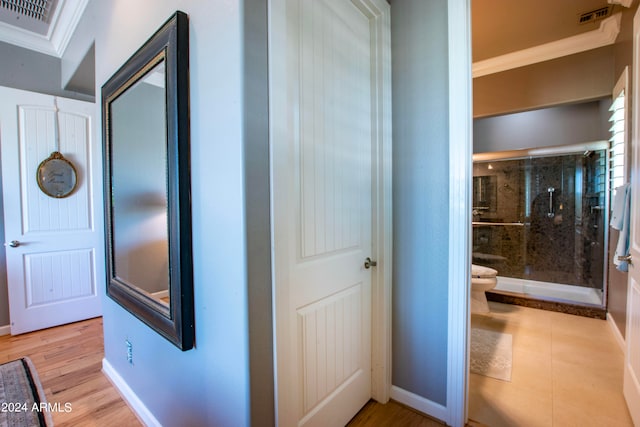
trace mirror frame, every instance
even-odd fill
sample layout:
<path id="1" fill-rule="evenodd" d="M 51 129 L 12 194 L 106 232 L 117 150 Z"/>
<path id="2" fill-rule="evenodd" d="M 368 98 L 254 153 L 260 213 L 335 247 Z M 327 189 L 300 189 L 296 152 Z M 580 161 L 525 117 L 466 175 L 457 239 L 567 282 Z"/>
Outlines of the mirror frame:
<path id="1" fill-rule="evenodd" d="M 189 27 L 187 14 L 177 11 L 102 87 L 102 98 L 105 232 L 106 252 L 107 294 L 119 304 L 183 351 L 193 348 L 195 339 L 194 322 L 192 246 L 191 213 L 189 83 Z M 114 263 L 112 187 L 112 166 L 111 103 L 141 79 L 163 59 L 165 68 L 167 168 L 166 173 L 167 180 L 169 269 L 168 268 L 170 305 L 163 304 L 136 286 L 117 277 Z"/>

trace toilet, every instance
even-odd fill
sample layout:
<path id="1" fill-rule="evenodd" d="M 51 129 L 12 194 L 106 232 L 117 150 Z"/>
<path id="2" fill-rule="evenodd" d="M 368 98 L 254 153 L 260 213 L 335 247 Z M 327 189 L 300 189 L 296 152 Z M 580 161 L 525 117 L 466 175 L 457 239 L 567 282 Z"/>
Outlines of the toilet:
<path id="1" fill-rule="evenodd" d="M 497 283 L 497 270 L 487 267 L 472 264 L 471 279 L 471 313 L 485 314 L 490 312 L 486 297 L 485 292 L 494 288 Z"/>

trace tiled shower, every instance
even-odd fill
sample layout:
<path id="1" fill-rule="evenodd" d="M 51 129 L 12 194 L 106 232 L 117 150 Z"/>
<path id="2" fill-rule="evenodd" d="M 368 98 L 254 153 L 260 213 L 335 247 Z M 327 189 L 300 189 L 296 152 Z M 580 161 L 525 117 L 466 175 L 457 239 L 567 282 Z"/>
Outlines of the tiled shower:
<path id="1" fill-rule="evenodd" d="M 474 162 L 473 179 L 473 263 L 498 269 L 499 281 L 498 287 L 514 292 L 519 291 L 510 284 L 526 284 L 524 288 L 536 289 L 551 288 L 563 290 L 558 293 L 541 292 L 552 300 L 595 303 L 594 299 L 573 301 L 572 293 L 591 292 L 602 306 L 606 242 L 605 238 L 608 194 L 606 187 L 606 149 L 567 154 L 523 157 Z"/>

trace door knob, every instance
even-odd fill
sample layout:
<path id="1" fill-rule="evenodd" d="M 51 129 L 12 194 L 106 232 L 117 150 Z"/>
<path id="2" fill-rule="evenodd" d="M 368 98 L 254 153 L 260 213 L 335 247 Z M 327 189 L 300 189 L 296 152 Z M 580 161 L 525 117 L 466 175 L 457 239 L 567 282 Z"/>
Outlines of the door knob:
<path id="1" fill-rule="evenodd" d="M 618 261 L 627 262 L 627 263 L 631 263 L 632 257 L 630 254 L 629 254 L 622 256 L 618 256 Z"/>
<path id="2" fill-rule="evenodd" d="M 373 267 L 377 266 L 377 262 L 373 260 L 372 261 L 370 257 L 367 257 L 364 263 L 365 270 L 366 269 L 370 269 L 368 268 Z"/>
<path id="3" fill-rule="evenodd" d="M 19 247 L 20 246 L 20 242 L 16 240 L 14 240 L 12 241 L 7 245 L 13 248 Z"/>

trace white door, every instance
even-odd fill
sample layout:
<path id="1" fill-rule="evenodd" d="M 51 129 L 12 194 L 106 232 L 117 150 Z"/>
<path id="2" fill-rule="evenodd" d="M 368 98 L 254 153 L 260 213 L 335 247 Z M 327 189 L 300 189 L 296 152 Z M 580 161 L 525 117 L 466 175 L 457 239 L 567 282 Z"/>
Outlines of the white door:
<path id="1" fill-rule="evenodd" d="M 378 189 L 375 183 L 380 159 L 379 144 L 384 137 L 382 105 L 390 114 L 380 86 L 385 62 L 382 32 L 388 31 L 388 5 L 385 1 L 313 0 L 275 0 L 271 2 L 270 77 L 272 170 L 272 204 L 274 231 L 275 312 L 277 398 L 278 426 L 344 426 L 372 396 L 372 282 L 377 283 L 383 264 L 375 225 Z M 378 265 L 365 267 L 367 257 L 377 259 Z"/>
<path id="2" fill-rule="evenodd" d="M 632 262 L 629 264 L 627 304 L 626 346 L 624 373 L 624 395 L 633 420 L 635 425 L 640 426 L 640 128 L 640 86 L 640 28 L 640 11 L 634 16 L 633 35 L 633 71 L 632 134 L 631 189 L 631 229 L 629 247 Z"/>
<path id="3" fill-rule="evenodd" d="M 76 189 L 66 198 L 50 197 L 41 191 L 36 180 L 36 172 L 40 163 L 56 150 L 56 109 L 53 96 L 0 87 L 0 139 L 2 162 L 2 181 L 4 212 L 4 224 L 11 331 L 12 335 L 98 316 L 102 313 L 97 285 L 97 266 L 96 251 L 102 252 L 103 231 L 96 228 L 95 218 L 97 194 L 102 194 L 96 187 L 101 181 L 96 175 L 95 166 L 99 159 L 98 144 L 93 143 L 92 127 L 95 122 L 95 104 L 57 97 L 59 132 L 59 152 L 76 167 L 78 183 Z"/>

